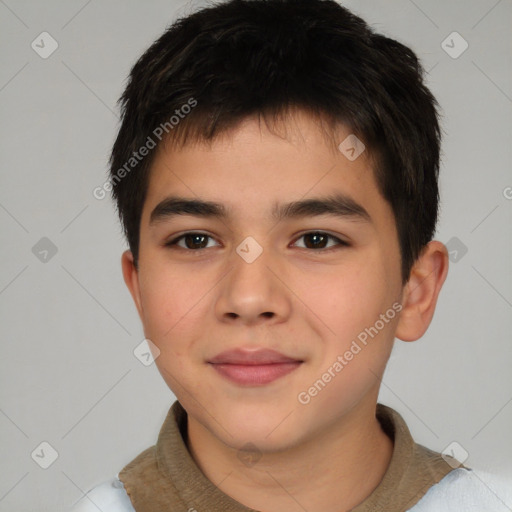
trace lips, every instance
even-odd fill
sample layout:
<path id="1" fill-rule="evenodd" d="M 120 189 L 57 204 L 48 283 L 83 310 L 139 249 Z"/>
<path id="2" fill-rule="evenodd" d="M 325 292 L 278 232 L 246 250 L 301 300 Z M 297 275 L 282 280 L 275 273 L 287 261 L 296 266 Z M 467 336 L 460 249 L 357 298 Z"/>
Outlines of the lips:
<path id="1" fill-rule="evenodd" d="M 236 349 L 223 352 L 212 358 L 208 362 L 220 375 L 237 384 L 242 385 L 255 386 L 267 384 L 286 375 L 299 367 L 303 361 L 299 359 L 295 359 L 273 350 L 264 349 L 252 350 Z"/>
<path id="2" fill-rule="evenodd" d="M 227 351 L 221 353 L 209 360 L 210 363 L 215 364 L 251 365 L 260 365 L 284 363 L 297 362 L 300 360 L 285 356 L 285 355 L 273 350 L 263 349 L 253 350 L 235 349 Z"/>

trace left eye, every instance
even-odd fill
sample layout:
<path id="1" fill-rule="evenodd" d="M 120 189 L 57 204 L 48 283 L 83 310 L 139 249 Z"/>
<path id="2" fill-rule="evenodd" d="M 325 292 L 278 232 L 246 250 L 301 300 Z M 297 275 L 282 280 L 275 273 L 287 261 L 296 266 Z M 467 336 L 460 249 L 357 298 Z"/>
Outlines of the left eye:
<path id="1" fill-rule="evenodd" d="M 326 249 L 325 245 L 329 239 L 333 240 L 337 242 L 332 246 L 327 249 L 335 248 L 337 246 L 348 246 L 349 244 L 338 238 L 334 236 L 327 233 L 321 232 L 309 232 L 311 233 L 306 233 L 300 236 L 298 240 L 303 238 L 307 241 L 304 248 L 311 249 Z"/>

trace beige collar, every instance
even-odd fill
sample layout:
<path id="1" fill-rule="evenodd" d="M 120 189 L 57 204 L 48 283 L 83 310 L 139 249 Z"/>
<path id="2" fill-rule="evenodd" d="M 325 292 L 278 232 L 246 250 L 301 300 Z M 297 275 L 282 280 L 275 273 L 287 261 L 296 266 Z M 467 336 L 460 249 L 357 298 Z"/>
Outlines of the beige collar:
<path id="1" fill-rule="evenodd" d="M 255 512 L 226 495 L 206 478 L 190 455 L 186 445 L 187 427 L 187 413 L 177 400 L 171 407 L 160 431 L 157 444 L 142 452 L 119 473 L 119 478 L 123 483 L 136 512 L 182 511 L 187 512 L 199 511 L 220 512 Z M 402 417 L 394 410 L 381 404 L 377 404 L 376 414 L 385 432 L 395 442 L 390 464 L 380 484 L 364 502 L 355 507 L 351 512 L 368 512 L 392 510 L 394 512 L 405 512 L 421 499 L 428 489 L 437 483 L 453 469 L 440 454 L 415 443 Z"/>

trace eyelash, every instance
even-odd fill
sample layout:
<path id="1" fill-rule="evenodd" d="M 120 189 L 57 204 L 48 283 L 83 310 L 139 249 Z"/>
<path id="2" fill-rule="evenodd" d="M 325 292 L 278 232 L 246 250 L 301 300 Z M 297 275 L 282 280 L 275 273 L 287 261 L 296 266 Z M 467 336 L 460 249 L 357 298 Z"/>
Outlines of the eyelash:
<path id="1" fill-rule="evenodd" d="M 350 247 L 350 244 L 341 239 L 330 234 L 322 231 L 311 231 L 304 233 L 297 238 L 295 242 L 304 237 L 310 235 L 320 235 L 339 242 L 335 246 L 327 248 L 313 249 L 305 247 L 300 249 L 313 250 L 311 251 L 320 252 L 324 253 L 339 249 L 341 247 Z M 173 248 L 173 246 L 176 246 L 183 250 L 190 252 L 200 252 L 208 248 L 191 249 L 178 246 L 178 242 L 185 238 L 185 237 L 189 235 L 193 235 L 204 236 L 213 239 L 213 237 L 205 233 L 199 232 L 187 232 L 169 241 L 164 244 L 165 247 Z"/>

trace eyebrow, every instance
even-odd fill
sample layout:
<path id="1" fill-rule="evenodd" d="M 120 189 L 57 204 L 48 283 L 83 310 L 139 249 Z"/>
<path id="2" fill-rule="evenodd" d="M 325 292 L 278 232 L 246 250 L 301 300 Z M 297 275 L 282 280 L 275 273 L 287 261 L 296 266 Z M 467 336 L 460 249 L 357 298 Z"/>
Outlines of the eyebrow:
<path id="1" fill-rule="evenodd" d="M 347 195 L 339 193 L 326 197 L 315 198 L 274 205 L 272 212 L 272 218 L 277 221 L 287 219 L 330 215 L 335 217 L 371 223 L 372 218 L 363 206 Z M 189 215 L 204 218 L 215 218 L 223 220 L 229 217 L 228 210 L 222 203 L 172 196 L 164 199 L 151 211 L 149 223 L 151 225 L 168 220 L 179 215 Z"/>

